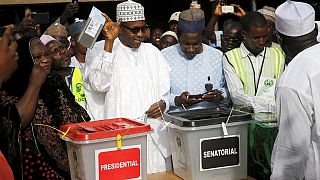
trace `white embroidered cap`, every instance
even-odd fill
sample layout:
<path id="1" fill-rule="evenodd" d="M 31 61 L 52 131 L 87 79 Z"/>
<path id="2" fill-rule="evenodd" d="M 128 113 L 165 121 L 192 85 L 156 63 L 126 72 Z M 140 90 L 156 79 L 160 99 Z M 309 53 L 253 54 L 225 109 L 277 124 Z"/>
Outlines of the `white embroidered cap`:
<path id="1" fill-rule="evenodd" d="M 40 38 L 41 42 L 45 45 L 49 42 L 53 40 L 55 40 L 55 38 L 51 37 L 53 36 L 43 34 Z"/>
<path id="2" fill-rule="evenodd" d="M 315 12 L 312 6 L 306 3 L 300 2 L 290 1 L 288 0 L 277 8 L 275 12 L 276 16 L 276 28 L 278 32 L 287 36 L 295 37 L 305 35 L 311 32 L 315 27 Z"/>
<path id="3" fill-rule="evenodd" d="M 136 21 L 145 20 L 144 9 L 144 7 L 139 3 L 135 2 L 131 0 L 128 0 L 117 5 L 116 11 L 117 17 L 117 21 L 123 22 L 127 22 Z"/>
<path id="4" fill-rule="evenodd" d="M 266 19 L 272 21 L 274 24 L 275 22 L 275 8 L 267 6 L 265 6 L 261 9 L 257 10 L 257 12 L 261 13 Z"/>
<path id="5" fill-rule="evenodd" d="M 168 35 L 170 35 L 173 36 L 178 42 L 178 38 L 175 32 L 171 31 L 166 31 L 166 32 L 162 34 L 160 39 L 165 36 Z"/>

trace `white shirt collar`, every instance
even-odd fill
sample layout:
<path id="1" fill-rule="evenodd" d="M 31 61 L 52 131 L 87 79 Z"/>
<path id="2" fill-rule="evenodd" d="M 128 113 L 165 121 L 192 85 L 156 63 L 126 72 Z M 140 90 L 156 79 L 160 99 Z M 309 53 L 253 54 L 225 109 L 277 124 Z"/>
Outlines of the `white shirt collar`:
<path id="1" fill-rule="evenodd" d="M 241 58 L 244 58 L 248 56 L 254 56 L 246 47 L 243 42 L 242 42 L 239 48 L 240 48 L 241 56 Z M 259 56 L 263 57 L 266 50 L 266 46 L 263 51 L 258 54 L 258 56 Z M 267 58 L 267 53 L 265 55 Z"/>

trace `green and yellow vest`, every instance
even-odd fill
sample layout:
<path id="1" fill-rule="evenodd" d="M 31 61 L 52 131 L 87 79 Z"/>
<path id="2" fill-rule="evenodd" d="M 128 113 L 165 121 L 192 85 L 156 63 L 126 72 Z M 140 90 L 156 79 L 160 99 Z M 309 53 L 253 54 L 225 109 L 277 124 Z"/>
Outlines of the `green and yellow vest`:
<path id="1" fill-rule="evenodd" d="M 255 81 L 255 75 L 254 70 L 249 57 L 241 57 L 241 55 L 240 48 L 235 48 L 235 49 L 228 51 L 225 55 L 228 61 L 233 68 L 240 79 L 243 85 L 244 93 L 251 96 L 255 96 L 255 95 L 257 91 Z M 279 79 L 284 69 L 285 57 L 285 56 L 282 50 L 278 48 L 269 48 L 267 47 L 262 69 L 261 76 L 262 77 L 268 78 Z"/>

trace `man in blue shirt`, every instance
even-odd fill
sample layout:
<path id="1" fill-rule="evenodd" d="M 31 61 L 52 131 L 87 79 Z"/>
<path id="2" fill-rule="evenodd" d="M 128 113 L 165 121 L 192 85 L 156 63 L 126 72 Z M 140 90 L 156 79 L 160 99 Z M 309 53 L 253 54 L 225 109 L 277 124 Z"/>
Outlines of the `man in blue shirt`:
<path id="1" fill-rule="evenodd" d="M 200 9 L 192 9 L 194 8 L 181 12 L 179 17 L 178 30 L 179 43 L 173 46 L 167 48 L 161 51 L 165 57 L 171 69 L 170 78 L 171 81 L 169 102 L 170 106 L 169 111 L 177 111 L 185 109 L 200 109 L 221 106 L 228 106 L 230 101 L 229 100 L 227 89 L 222 67 L 222 52 L 216 49 L 210 47 L 202 43 L 202 39 L 205 26 L 205 19 L 204 12 Z"/>

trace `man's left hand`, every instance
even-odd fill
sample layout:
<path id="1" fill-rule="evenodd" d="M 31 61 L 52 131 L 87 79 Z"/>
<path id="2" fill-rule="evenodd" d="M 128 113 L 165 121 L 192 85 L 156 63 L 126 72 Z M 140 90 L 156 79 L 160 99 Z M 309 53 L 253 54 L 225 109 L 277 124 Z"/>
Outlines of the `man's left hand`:
<path id="1" fill-rule="evenodd" d="M 223 99 L 223 97 L 221 91 L 220 91 L 216 89 L 214 90 L 204 94 L 202 97 L 202 98 L 204 101 L 213 102 L 217 102 Z"/>
<path id="2" fill-rule="evenodd" d="M 161 100 L 157 102 L 153 104 L 152 104 L 148 110 L 149 111 L 144 112 L 146 113 L 148 117 L 152 118 L 156 118 L 160 116 L 161 116 L 161 115 L 164 111 L 166 107 L 166 104 L 164 100 Z"/>

